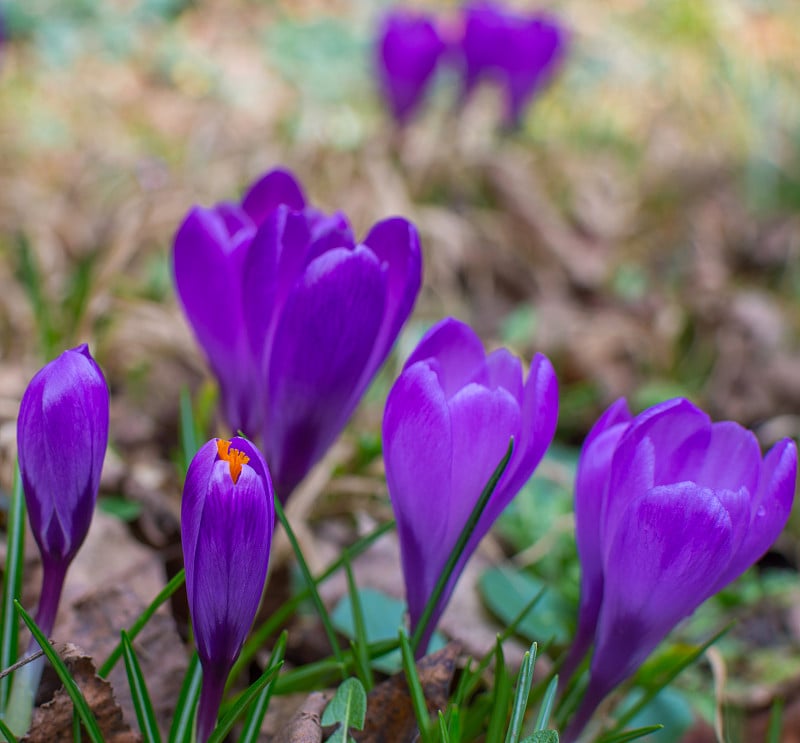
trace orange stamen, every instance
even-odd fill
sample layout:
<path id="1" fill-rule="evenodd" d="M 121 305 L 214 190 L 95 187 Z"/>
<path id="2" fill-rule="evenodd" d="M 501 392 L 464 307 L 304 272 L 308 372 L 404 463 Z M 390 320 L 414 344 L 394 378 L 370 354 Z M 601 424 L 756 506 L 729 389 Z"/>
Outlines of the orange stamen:
<path id="1" fill-rule="evenodd" d="M 243 465 L 249 463 L 249 457 L 240 450 L 230 448 L 232 442 L 225 440 L 217 439 L 217 443 L 218 455 L 220 459 L 228 462 L 229 464 L 231 478 L 234 484 L 236 484 L 241 473 Z"/>

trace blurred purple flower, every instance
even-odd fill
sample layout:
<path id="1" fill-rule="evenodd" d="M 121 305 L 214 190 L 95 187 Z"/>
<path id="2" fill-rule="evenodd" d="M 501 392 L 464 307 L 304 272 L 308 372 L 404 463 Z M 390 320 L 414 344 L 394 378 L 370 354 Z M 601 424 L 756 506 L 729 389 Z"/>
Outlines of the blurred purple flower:
<path id="1" fill-rule="evenodd" d="M 778 442 L 763 459 L 755 435 L 733 422 L 712 423 L 707 415 L 683 398 L 657 405 L 632 418 L 623 399 L 611 406 L 591 430 L 581 453 L 576 482 L 576 536 L 582 571 L 579 625 L 575 642 L 564 668 L 568 677 L 594 642 L 589 684 L 583 701 L 564 735 L 564 741 L 574 741 L 604 697 L 637 669 L 679 621 L 741 574 L 764 554 L 785 526 L 794 500 L 797 460 L 796 446 L 789 438 Z"/>
<path id="2" fill-rule="evenodd" d="M 203 672 L 202 690 L 198 708 L 197 739 L 204 743 L 214 728 L 227 677 L 242 647 L 256 614 L 265 584 L 274 522 L 273 490 L 268 469 L 260 452 L 246 439 L 234 438 L 230 440 L 212 439 L 197 452 L 188 469 L 181 507 L 181 530 L 186 577 L 186 588 L 197 650 Z"/>
<path id="3" fill-rule="evenodd" d="M 43 565 L 42 592 L 35 620 L 46 636 L 52 632 L 66 572 L 87 534 L 98 494 L 100 477 L 108 439 L 109 421 L 109 392 L 102 372 L 90 354 L 86 344 L 64 352 L 42 368 L 31 380 L 22 398 L 17 424 L 17 439 L 19 464 L 31 528 L 41 554 Z"/>
<path id="4" fill-rule="evenodd" d="M 446 47 L 437 30 L 434 20 L 427 15 L 404 8 L 393 8 L 384 15 L 378 33 L 376 53 L 376 61 L 381 92 L 394 118 L 400 123 L 405 123 L 419 108 Z"/>
<path id="5" fill-rule="evenodd" d="M 388 489 L 397 520 L 411 628 L 413 632 L 453 548 L 486 483 L 505 454 L 512 436 L 516 444 L 507 468 L 492 495 L 436 609 L 417 652 L 423 654 L 465 564 L 495 520 L 533 473 L 553 438 L 557 417 L 557 381 L 549 360 L 537 353 L 524 384 L 521 362 L 504 348 L 485 356 L 481 341 L 466 324 L 447 318 L 432 328 L 417 346 L 389 394 L 383 421 L 383 445 Z"/>
<path id="6" fill-rule="evenodd" d="M 464 10 L 464 30 L 460 48 L 463 61 L 463 99 L 467 98 L 482 78 L 494 80 L 505 89 L 506 105 L 506 124 L 511 127 L 519 126 L 525 108 L 533 97 L 550 79 L 562 61 L 565 52 L 567 37 L 564 28 L 555 17 L 545 14 L 521 15 L 498 3 L 482 0 L 465 5 Z"/>
<path id="7" fill-rule="evenodd" d="M 421 281 L 421 254 L 416 228 L 404 219 L 394 218 L 377 223 L 360 245 L 356 243 L 346 218 L 341 213 L 329 217 L 297 202 L 303 197 L 294 180 L 293 201 L 286 197 L 288 181 L 258 200 L 248 193 L 241 209 L 231 204 L 210 209 L 195 208 L 185 220 L 175 239 L 175 278 L 185 310 L 220 382 L 229 424 L 251 436 L 260 431 L 277 493 L 283 502 L 338 436 L 386 356 L 413 306 Z M 208 298 L 225 298 L 224 312 Z M 260 181 L 263 185 L 275 171 Z"/>

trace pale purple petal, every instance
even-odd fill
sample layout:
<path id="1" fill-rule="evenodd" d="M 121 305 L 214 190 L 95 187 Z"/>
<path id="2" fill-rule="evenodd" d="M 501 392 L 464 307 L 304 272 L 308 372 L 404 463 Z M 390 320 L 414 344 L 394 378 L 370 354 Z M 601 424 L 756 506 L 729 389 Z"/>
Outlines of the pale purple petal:
<path id="1" fill-rule="evenodd" d="M 450 503 L 446 495 L 451 489 L 453 447 L 450 414 L 437 372 L 438 363 L 419 362 L 406 369 L 392 388 L 387 399 L 382 428 L 383 446 L 387 483 L 397 521 L 403 568 L 411 625 L 416 624 L 435 585 L 441 566 L 442 543 L 445 537 Z"/>
<path id="2" fill-rule="evenodd" d="M 604 680 L 608 691 L 633 672 L 672 628 L 697 608 L 731 558 L 731 537 L 732 525 L 730 515 L 713 492 L 688 482 L 680 485 L 657 487 L 633 501 L 620 516 L 605 563 L 606 580 L 602 607 L 598 624 L 595 653 L 592 660 L 592 676 Z"/>
<path id="3" fill-rule="evenodd" d="M 797 451 L 796 444 L 787 438 L 776 444 L 767 454 L 761 466 L 759 483 L 755 495 L 751 499 L 750 517 L 745 538 L 729 564 L 718 580 L 715 590 L 719 590 L 740 575 L 763 555 L 777 538 L 787 523 L 793 504 L 796 487 L 797 463 Z"/>
<path id="4" fill-rule="evenodd" d="M 480 339 L 468 325 L 452 318 L 445 318 L 430 329 L 423 337 L 406 362 L 406 368 L 418 361 L 436 357 L 441 365 L 441 381 L 445 394 L 449 398 L 469 382 L 488 383 L 488 374 L 485 363 L 485 353 Z"/>

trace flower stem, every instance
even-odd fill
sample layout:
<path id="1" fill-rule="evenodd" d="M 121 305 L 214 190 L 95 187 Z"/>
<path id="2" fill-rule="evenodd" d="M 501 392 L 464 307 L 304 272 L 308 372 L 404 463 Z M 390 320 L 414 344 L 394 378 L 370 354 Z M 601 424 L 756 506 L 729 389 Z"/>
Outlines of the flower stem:
<path id="1" fill-rule="evenodd" d="M 17 735 L 24 735 L 30 727 L 34 705 L 46 658 L 41 657 L 26 664 L 14 674 L 6 712 L 6 724 Z M 48 638 L 52 633 L 68 565 L 63 562 L 44 560 L 41 596 L 35 619 L 37 625 Z M 35 639 L 31 637 L 25 657 L 30 656 L 39 650 L 39 646 Z"/>
<path id="2" fill-rule="evenodd" d="M 201 692 L 198 704 L 197 719 L 197 733 L 196 737 L 197 743 L 206 743 L 216 725 L 228 673 L 222 675 L 206 673 L 204 668 Z"/>

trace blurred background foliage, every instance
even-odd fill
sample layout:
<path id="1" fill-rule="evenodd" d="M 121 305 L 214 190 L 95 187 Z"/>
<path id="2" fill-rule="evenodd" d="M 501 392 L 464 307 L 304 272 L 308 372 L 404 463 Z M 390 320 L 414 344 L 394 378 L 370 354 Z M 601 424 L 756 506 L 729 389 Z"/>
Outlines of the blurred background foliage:
<path id="1" fill-rule="evenodd" d="M 506 344 L 527 359 L 538 350 L 552 357 L 561 385 L 560 444 L 499 524 L 497 538 L 512 562 L 478 583 L 486 606 L 504 622 L 516 596 L 547 587 L 532 624 L 553 628 L 548 638 L 520 627 L 525 638 L 565 643 L 563 617 L 576 605 L 578 571 L 572 536 L 571 487 L 579 442 L 602 407 L 624 394 L 637 409 L 677 394 L 690 396 L 717 418 L 732 418 L 754 428 L 764 444 L 800 432 L 800 85 L 800 5 L 794 0 L 562 0 L 539 4 L 558 14 L 571 31 L 570 50 L 563 70 L 531 108 L 520 132 L 500 132 L 499 94 L 485 88 L 462 110 L 455 110 L 456 80 L 441 75 L 424 111 L 406 130 L 396 131 L 380 103 L 372 74 L 372 32 L 383 2 L 358 0 L 0 0 L 9 39 L 0 52 L 0 480 L 7 488 L 11 478 L 13 427 L 22 390 L 35 369 L 66 346 L 89 340 L 114 392 L 113 437 L 123 474 L 130 461 L 150 461 L 178 502 L 170 456 L 176 451 L 179 390 L 186 385 L 209 400 L 207 372 L 174 300 L 168 260 L 172 235 L 190 205 L 236 198 L 254 176 L 279 163 L 296 171 L 315 205 L 349 214 L 360 236 L 379 218 L 399 212 L 419 225 L 425 256 L 425 285 L 413 319 L 344 439 L 353 445 L 311 521 L 352 508 L 385 517 L 387 508 L 364 495 L 381 493 L 379 427 L 383 400 L 399 365 L 428 325 L 448 313 L 472 323 L 490 345 Z M 778 661 L 800 633 L 787 618 L 798 588 L 779 573 L 763 582 L 750 575 L 700 612 L 685 635 L 694 639 L 734 615 L 742 620 L 721 645 L 733 655 L 741 705 L 755 704 L 764 687 L 800 676 L 793 663 Z M 796 565 L 797 525 L 778 546 L 775 562 Z M 455 2 L 415 2 L 440 13 L 456 12 Z M 768 606 L 773 632 L 752 611 Z M 709 689 L 689 673 L 686 686 Z"/>

